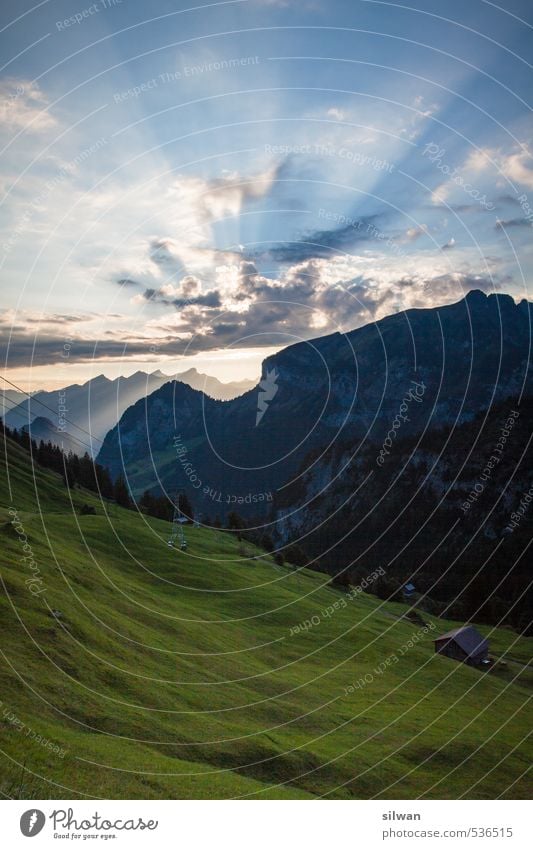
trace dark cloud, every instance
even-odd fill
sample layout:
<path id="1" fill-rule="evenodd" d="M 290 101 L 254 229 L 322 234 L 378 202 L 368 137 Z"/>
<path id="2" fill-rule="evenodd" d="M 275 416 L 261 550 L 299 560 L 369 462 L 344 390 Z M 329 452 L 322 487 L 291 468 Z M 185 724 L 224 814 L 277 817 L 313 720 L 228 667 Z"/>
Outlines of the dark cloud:
<path id="1" fill-rule="evenodd" d="M 380 219 L 381 215 L 373 215 L 347 221 L 343 220 L 342 224 L 336 228 L 316 231 L 311 232 L 301 239 L 275 245 L 260 256 L 284 264 L 291 264 L 303 262 L 310 259 L 329 258 L 336 253 L 347 253 L 358 243 L 375 241 L 382 232 L 377 226 L 376 222 Z"/>
<path id="2" fill-rule="evenodd" d="M 213 290 L 204 294 L 189 298 L 175 298 L 170 301 L 171 304 L 177 308 L 182 308 L 190 306 L 200 306 L 217 309 L 221 308 L 222 302 L 220 293 L 216 290 Z"/>
<path id="3" fill-rule="evenodd" d="M 524 218 L 513 218 L 515 219 L 501 220 L 497 220 L 495 225 L 495 229 L 526 228 L 532 226 L 531 222 Z"/>
<path id="4" fill-rule="evenodd" d="M 476 212 L 480 212 L 480 207 L 479 203 L 467 204 L 457 204 L 440 202 L 430 204 L 426 204 L 422 207 L 424 210 L 431 211 L 440 210 L 448 212 L 454 212 L 459 214 L 463 213 Z"/>
<path id="5" fill-rule="evenodd" d="M 16 368 L 56 364 L 61 361 L 65 339 L 41 334 L 37 338 L 23 334 L 18 334 L 11 337 L 9 347 L 6 342 L 0 340 L 0 354 L 6 368 Z M 96 340 L 92 339 L 72 338 L 69 342 L 69 363 L 116 359 L 120 360 L 131 357 L 140 356 L 153 357 L 154 339 L 123 340 L 106 338 Z M 163 339 L 157 339 L 157 350 L 159 354 L 173 356 L 183 355 L 187 342 L 180 338 L 168 336 Z"/>
<path id="6" fill-rule="evenodd" d="M 506 195 L 501 195 L 496 199 L 499 203 L 512 205 L 515 206 L 521 206 L 517 198 L 508 194 L 504 194 Z"/>
<path id="7" fill-rule="evenodd" d="M 121 278 L 114 281 L 117 285 L 127 287 L 136 287 L 140 285 L 142 285 L 141 284 L 134 280 L 126 277 L 127 278 Z"/>
<path id="8" fill-rule="evenodd" d="M 178 309 L 182 309 L 186 307 L 199 306 L 217 309 L 221 307 L 222 302 L 220 293 L 216 290 L 212 290 L 202 294 L 194 295 L 190 297 L 174 296 L 164 289 L 158 289 L 148 288 L 143 292 L 142 296 L 145 300 L 169 306 L 173 306 Z M 187 286 L 184 290 L 187 291 Z"/>
<path id="9" fill-rule="evenodd" d="M 87 320 L 87 316 L 76 316 L 64 314 L 51 314 L 46 316 L 32 317 L 25 317 L 24 320 L 25 324 L 34 324 L 38 325 L 49 324 L 61 324 L 80 323 Z"/>

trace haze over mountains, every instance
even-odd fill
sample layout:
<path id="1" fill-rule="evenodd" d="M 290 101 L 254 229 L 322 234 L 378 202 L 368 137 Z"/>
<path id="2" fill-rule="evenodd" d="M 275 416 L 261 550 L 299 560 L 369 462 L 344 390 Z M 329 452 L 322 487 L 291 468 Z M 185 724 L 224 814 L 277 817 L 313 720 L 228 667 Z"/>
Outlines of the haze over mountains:
<path id="1" fill-rule="evenodd" d="M 89 443 L 89 433 L 99 443 L 118 420 L 125 410 L 141 398 L 173 379 L 158 370 L 150 374 L 139 371 L 128 377 L 120 377 L 113 380 L 101 375 L 83 384 L 74 384 L 60 390 L 36 392 L 29 398 L 19 393 L 5 394 L 13 401 L 20 401 L 16 407 L 7 402 L 4 419 L 9 427 L 19 429 L 30 424 L 37 418 L 48 419 L 49 425 L 46 429 L 49 437 L 58 444 L 62 441 L 66 446 L 68 437 L 74 442 L 78 441 L 77 453 L 85 451 L 83 443 Z M 213 377 L 199 373 L 194 367 L 177 375 L 175 379 L 202 391 L 215 398 L 234 398 L 251 387 L 254 381 L 223 383 Z"/>
<path id="2" fill-rule="evenodd" d="M 16 390 L 8 389 L 5 385 L 0 392 L 0 415 L 5 421 L 6 414 L 26 398 L 24 394 Z"/>

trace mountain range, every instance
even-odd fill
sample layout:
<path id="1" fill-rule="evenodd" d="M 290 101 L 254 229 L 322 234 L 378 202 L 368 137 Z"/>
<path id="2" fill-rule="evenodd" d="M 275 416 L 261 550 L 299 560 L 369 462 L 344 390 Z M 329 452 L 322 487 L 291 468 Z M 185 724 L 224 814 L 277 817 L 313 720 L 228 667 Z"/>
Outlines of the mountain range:
<path id="1" fill-rule="evenodd" d="M 139 371 L 128 377 L 120 377 L 112 380 L 101 374 L 83 384 L 73 384 L 58 390 L 36 392 L 30 398 L 15 392 L 4 418 L 6 424 L 11 428 L 21 429 L 24 425 L 29 425 L 37 418 L 45 417 L 52 426 L 46 429 L 53 442 L 66 444 L 67 437 L 76 444 L 78 453 L 91 449 L 91 438 L 100 444 L 109 429 L 115 424 L 127 408 L 146 395 L 151 393 L 169 381 L 169 377 L 158 370 L 150 374 Z M 223 383 L 215 378 L 198 372 L 194 367 L 177 375 L 175 379 L 216 398 L 234 398 L 254 386 L 254 381 Z M 13 401 L 18 401 L 17 406 L 12 406 Z"/>
<path id="2" fill-rule="evenodd" d="M 473 290 L 458 303 L 434 309 L 414 309 L 395 314 L 345 334 L 338 333 L 289 347 L 263 361 L 261 386 L 233 400 L 220 402 L 177 382 L 169 382 L 128 408 L 104 440 L 98 459 L 115 475 L 124 470 L 134 494 L 146 489 L 187 490 L 201 511 L 214 512 L 209 506 L 242 503 L 244 512 L 255 512 L 253 500 L 237 501 L 252 494 L 272 493 L 286 487 L 301 470 L 303 458 L 347 441 L 354 451 L 369 442 L 379 445 L 398 421 L 402 437 L 432 428 L 464 422 L 503 398 L 531 392 L 530 339 L 531 304 L 524 301 L 517 305 L 509 295 L 487 295 Z M 334 474 L 328 486 L 336 485 Z"/>

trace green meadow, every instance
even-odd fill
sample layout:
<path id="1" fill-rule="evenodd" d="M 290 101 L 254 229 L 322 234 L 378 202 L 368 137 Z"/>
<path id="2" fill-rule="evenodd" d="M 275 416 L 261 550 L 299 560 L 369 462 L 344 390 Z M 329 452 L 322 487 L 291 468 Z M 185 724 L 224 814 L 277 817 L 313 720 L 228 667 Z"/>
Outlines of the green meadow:
<path id="1" fill-rule="evenodd" d="M 125 510 L 79 489 L 67 490 L 60 477 L 31 464 L 28 453 L 9 441 L 1 462 L 0 543 L 1 604 L 0 707 L 0 789 L 6 798 L 247 798 L 254 799 L 365 798 L 527 798 L 531 790 L 531 751 L 532 639 L 522 638 L 508 628 L 479 627 L 489 637 L 491 654 L 498 661 L 489 673 L 434 655 L 432 637 L 459 624 L 420 613 L 430 630 L 406 618 L 409 607 L 362 593 L 352 598 L 331 587 L 325 574 L 276 565 L 271 556 L 223 531 L 187 527 L 188 551 L 168 548 L 169 524 Z M 29 569 L 9 508 L 15 509 L 36 566 Z M 32 594 L 28 581 L 38 568 L 40 593 Z M 94 505 L 97 515 L 81 515 L 82 504 Z"/>

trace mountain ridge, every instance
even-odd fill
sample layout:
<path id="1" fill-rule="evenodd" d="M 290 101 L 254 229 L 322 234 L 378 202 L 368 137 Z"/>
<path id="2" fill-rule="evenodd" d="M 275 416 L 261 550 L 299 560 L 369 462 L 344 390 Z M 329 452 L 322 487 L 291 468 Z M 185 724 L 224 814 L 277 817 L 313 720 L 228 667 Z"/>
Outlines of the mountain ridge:
<path id="1" fill-rule="evenodd" d="M 162 387 L 127 412 L 107 435 L 98 458 L 115 475 L 124 470 L 135 493 L 147 488 L 184 489 L 195 495 L 172 446 L 175 436 L 181 437 L 191 466 L 203 484 L 196 497 L 203 510 L 209 507 L 203 489 L 232 493 L 276 490 L 286 485 L 299 468 L 304 455 L 348 436 L 356 444 L 369 439 L 377 443 L 385 437 L 413 381 L 423 388 L 423 402 L 412 404 L 408 420 L 402 423 L 402 435 L 448 423 L 466 421 L 502 398 L 533 390 L 533 380 L 529 365 L 531 304 L 517 306 L 510 296 L 487 296 L 476 290 L 453 305 L 394 314 L 344 334 L 337 333 L 293 345 L 263 360 L 261 380 L 275 380 L 264 414 L 256 427 L 260 388 L 221 405 L 202 394 L 183 396 L 182 390 Z"/>
<path id="2" fill-rule="evenodd" d="M 19 429 L 25 425 L 30 425 L 35 418 L 44 417 L 51 421 L 51 414 L 56 413 L 59 429 L 53 441 L 58 445 L 67 435 L 69 439 L 88 442 L 90 434 L 96 442 L 102 441 L 108 431 L 128 408 L 139 399 L 174 379 L 193 383 L 204 391 L 227 398 L 233 398 L 248 387 L 254 381 L 244 381 L 225 384 L 192 368 L 174 378 L 158 370 L 152 373 L 138 371 L 127 377 L 120 376 L 113 379 L 101 374 L 82 384 L 75 383 L 53 391 L 34 392 L 29 398 L 21 395 L 20 403 L 6 412 L 4 417 L 8 427 Z M 83 436 L 79 429 L 86 431 L 87 435 Z M 50 430 L 50 437 L 55 436 Z"/>

